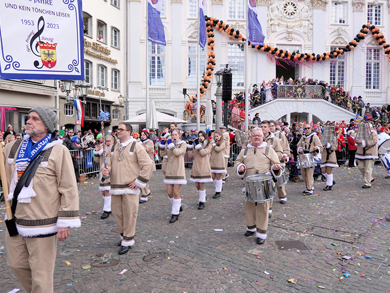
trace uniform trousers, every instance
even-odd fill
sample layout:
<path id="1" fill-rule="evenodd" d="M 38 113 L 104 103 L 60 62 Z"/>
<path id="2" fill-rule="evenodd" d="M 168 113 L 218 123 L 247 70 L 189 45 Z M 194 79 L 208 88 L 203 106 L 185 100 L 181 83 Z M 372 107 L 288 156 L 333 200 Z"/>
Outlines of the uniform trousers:
<path id="1" fill-rule="evenodd" d="M 112 195 L 112 201 L 111 203 L 112 213 L 118 226 L 119 232 L 123 237 L 122 246 L 124 242 L 130 242 L 134 240 L 134 237 L 139 205 L 139 196 L 134 194 L 125 194 L 121 195 Z M 124 245 L 127 246 L 132 246 L 130 245 Z"/>
<path id="2" fill-rule="evenodd" d="M 25 290 L 30 293 L 53 292 L 53 279 L 57 248 L 57 235 L 41 238 L 23 237 L 19 235 L 12 237 L 10 237 L 7 230 L 6 235 L 7 263 L 16 277 L 20 282 Z"/>
<path id="3" fill-rule="evenodd" d="M 245 211 L 246 215 L 247 229 L 252 231 L 255 227 L 257 232 L 262 234 L 266 234 L 268 226 L 268 218 L 269 202 L 261 203 L 255 203 L 244 201 Z"/>
<path id="4" fill-rule="evenodd" d="M 149 182 L 147 182 L 146 185 L 146 187 L 141 189 L 141 197 L 146 198 L 147 198 L 148 195 L 150 191 L 149 188 Z"/>
<path id="5" fill-rule="evenodd" d="M 313 190 L 314 180 L 313 173 L 314 175 L 314 168 L 302 168 L 301 170 L 301 174 L 303 178 L 306 185 L 307 190 L 309 191 Z"/>
<path id="6" fill-rule="evenodd" d="M 371 159 L 366 160 L 362 160 L 358 159 L 358 168 L 362 174 L 363 177 L 365 182 L 365 185 L 370 186 L 371 186 L 373 168 L 375 161 Z"/>

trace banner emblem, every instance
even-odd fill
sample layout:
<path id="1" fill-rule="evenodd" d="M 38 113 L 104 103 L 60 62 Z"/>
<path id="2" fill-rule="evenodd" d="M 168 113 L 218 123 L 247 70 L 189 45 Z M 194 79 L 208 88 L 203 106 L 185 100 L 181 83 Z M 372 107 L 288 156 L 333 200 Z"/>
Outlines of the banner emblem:
<path id="1" fill-rule="evenodd" d="M 56 50 L 57 43 L 52 44 L 48 43 L 49 42 L 43 43 L 39 42 L 40 52 L 41 57 L 43 65 L 48 68 L 53 68 L 56 64 L 57 61 Z"/>

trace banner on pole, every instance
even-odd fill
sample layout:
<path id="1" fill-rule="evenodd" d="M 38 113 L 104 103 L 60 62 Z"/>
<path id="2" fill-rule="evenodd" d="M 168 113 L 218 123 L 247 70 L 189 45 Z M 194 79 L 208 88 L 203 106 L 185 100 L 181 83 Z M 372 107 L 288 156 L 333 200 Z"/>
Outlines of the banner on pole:
<path id="1" fill-rule="evenodd" d="M 152 42 L 157 44 L 166 46 L 166 44 L 164 28 L 160 15 L 162 10 L 164 0 L 148 0 L 148 39 Z"/>
<path id="2" fill-rule="evenodd" d="M 257 16 L 257 12 L 256 1 L 254 0 L 248 0 L 248 21 L 249 39 L 248 39 L 251 43 L 251 44 L 256 46 L 263 45 L 263 44 L 265 37 L 262 31 L 262 28 Z"/>
<path id="3" fill-rule="evenodd" d="M 84 51 L 82 7 L 82 0 L 0 0 L 0 79 L 43 79 L 84 80 Z"/>
<path id="4" fill-rule="evenodd" d="M 199 43 L 200 47 L 204 49 L 206 45 L 207 40 L 206 23 L 205 24 L 204 10 L 207 4 L 207 0 L 199 0 Z"/>

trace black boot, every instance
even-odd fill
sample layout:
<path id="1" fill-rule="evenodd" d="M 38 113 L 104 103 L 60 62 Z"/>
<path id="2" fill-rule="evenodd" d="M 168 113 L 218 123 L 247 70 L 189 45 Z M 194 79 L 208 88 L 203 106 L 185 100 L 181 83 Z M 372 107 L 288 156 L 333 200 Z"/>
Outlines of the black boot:
<path id="1" fill-rule="evenodd" d="M 118 252 L 119 256 L 120 255 L 126 254 L 130 249 L 130 246 L 121 246 Z"/>
<path id="2" fill-rule="evenodd" d="M 179 211 L 182 212 L 183 210 L 183 208 L 181 204 Z"/>
<path id="3" fill-rule="evenodd" d="M 111 212 L 108 212 L 104 211 L 101 217 L 101 219 L 107 219 L 109 216 L 110 218 Z"/>
<path id="4" fill-rule="evenodd" d="M 215 199 L 219 198 L 221 196 L 221 192 L 216 192 L 214 196 L 212 197 Z"/>
<path id="5" fill-rule="evenodd" d="M 179 217 L 179 215 L 171 215 L 171 219 L 170 219 L 169 223 L 173 223 L 177 221 Z"/>
<path id="6" fill-rule="evenodd" d="M 204 202 L 199 202 L 198 209 L 198 210 L 202 210 L 206 207 L 205 206 Z"/>
<path id="7" fill-rule="evenodd" d="M 328 191 L 332 189 L 332 186 L 327 186 L 322 190 L 327 191 Z"/>

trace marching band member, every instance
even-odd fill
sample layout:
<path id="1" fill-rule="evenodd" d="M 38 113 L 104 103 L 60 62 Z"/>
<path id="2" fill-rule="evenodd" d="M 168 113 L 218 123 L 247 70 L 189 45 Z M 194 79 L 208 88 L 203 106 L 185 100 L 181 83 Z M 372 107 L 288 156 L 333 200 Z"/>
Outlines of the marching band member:
<path id="1" fill-rule="evenodd" d="M 284 132 L 282 132 L 280 126 L 276 126 L 276 122 L 274 121 L 270 121 L 269 125 L 270 131 L 278 139 L 283 151 L 282 152 L 282 156 L 280 159 L 282 163 L 282 166 L 285 167 L 285 164 L 288 162 L 290 154 L 290 149 L 288 141 L 286 136 Z M 281 204 L 285 204 L 287 200 L 286 194 L 285 185 L 278 187 L 277 186 L 278 196 Z"/>
<path id="2" fill-rule="evenodd" d="M 339 166 L 337 162 L 336 150 L 338 146 L 338 141 L 337 141 L 335 136 L 333 134 L 333 142 L 327 142 L 326 144 L 322 144 L 321 161 L 321 166 L 320 164 L 322 174 L 326 179 L 326 187 L 322 190 L 327 191 L 328 191 L 332 189 L 332 187 L 335 183 L 332 172 L 333 168 L 338 168 Z"/>
<path id="3" fill-rule="evenodd" d="M 225 126 L 221 126 L 220 129 L 221 132 L 223 136 L 223 139 L 225 143 L 224 157 L 225 163 L 225 169 L 227 170 L 228 165 L 228 161 L 230 154 L 230 137 Z M 225 181 L 229 176 L 230 175 L 226 172 L 227 173 L 223 173 L 222 176 L 223 183 L 225 183 Z"/>
<path id="4" fill-rule="evenodd" d="M 117 133 L 118 143 L 111 147 L 110 157 L 107 167 L 102 170 L 103 177 L 110 175 L 110 193 L 112 196 L 112 213 L 116 221 L 121 237 L 121 242 L 117 244 L 121 246 L 118 252 L 120 255 L 128 252 L 130 248 L 135 243 L 134 238 L 139 205 L 139 197 L 140 189 L 145 188 L 149 180 L 153 166 L 150 158 L 143 147 L 131 136 L 132 132 L 132 128 L 131 123 L 123 122 L 118 125 Z"/>
<path id="5" fill-rule="evenodd" d="M 109 192 L 110 190 L 110 178 L 103 178 L 102 171 L 105 167 L 103 154 L 104 152 L 102 144 L 97 144 L 94 150 L 94 161 L 100 164 L 99 185 L 99 189 L 102 193 L 104 202 L 103 211 L 103 215 L 102 213 L 101 219 L 107 219 L 111 214 L 111 196 Z M 108 153 L 110 147 L 114 142 L 114 138 L 110 135 L 106 135 L 105 140 L 105 144 L 106 160 L 110 159 Z"/>
<path id="6" fill-rule="evenodd" d="M 263 141 L 264 136 L 262 130 L 258 128 L 254 128 L 251 133 L 251 143 L 248 144 L 246 149 L 242 149 L 235 162 L 235 166 L 238 176 L 245 178 L 252 174 L 272 173 L 273 177 L 276 178 L 280 177 L 281 167 L 278 156 L 274 150 Z M 269 202 L 259 203 L 248 202 L 244 201 L 247 228 L 244 236 L 248 237 L 252 235 L 256 232 L 256 240 L 257 244 L 263 244 L 267 238 L 268 218 Z M 266 155 L 273 161 L 278 163 L 273 165 L 269 159 L 264 155 Z"/>
<path id="7" fill-rule="evenodd" d="M 388 149 L 387 152 L 381 155 L 380 154 L 380 159 L 383 166 L 386 170 L 387 172 L 387 176 L 386 174 L 385 178 L 388 179 L 390 178 L 390 153 L 388 152 L 389 150 Z M 381 127 L 380 130 L 380 132 L 378 136 L 378 147 L 385 141 L 390 139 L 390 135 L 388 134 L 387 133 L 387 128 L 385 127 Z"/>
<path id="8" fill-rule="evenodd" d="M 181 140 L 181 135 L 179 129 L 175 128 L 176 129 L 171 130 L 171 134 L 172 140 L 170 137 L 167 141 L 167 156 L 168 156 L 164 183 L 166 184 L 168 196 L 172 206 L 171 213 L 171 218 L 169 223 L 173 223 L 177 221 L 179 217 L 180 211 L 182 211 L 180 192 L 181 186 L 187 184 L 185 173 L 184 155 L 185 155 L 187 148 L 187 144 Z"/>
<path id="9" fill-rule="evenodd" d="M 141 141 L 140 141 L 142 145 L 145 149 L 151 160 L 153 164 L 153 167 L 152 172 L 156 171 L 156 167 L 154 161 L 154 144 L 152 140 L 150 140 L 149 132 L 147 129 L 143 129 L 140 134 Z M 148 196 L 150 195 L 149 182 L 146 185 L 146 187 L 141 189 L 141 195 L 139 203 L 141 204 L 147 202 L 148 200 Z"/>
<path id="10" fill-rule="evenodd" d="M 274 150 L 277 154 L 279 159 L 282 160 L 287 160 L 288 157 L 283 154 L 283 150 L 281 145 L 279 141 L 270 130 L 270 121 L 264 120 L 261 124 L 261 128 L 264 135 L 264 142 L 266 142 L 268 146 L 274 149 Z M 281 190 L 281 192 L 279 192 L 280 187 L 279 189 L 278 187 L 278 195 L 282 204 L 286 203 L 286 193 Z M 269 207 L 269 218 L 273 217 L 272 216 L 272 210 L 273 200 L 271 200 Z"/>
<path id="11" fill-rule="evenodd" d="M 310 124 L 306 123 L 304 127 L 305 132 L 302 136 L 297 145 L 299 154 L 307 153 L 318 154 L 321 149 L 321 143 L 318 137 L 315 132 L 312 132 L 312 128 Z M 306 187 L 304 191 L 303 190 L 303 195 L 312 195 L 314 190 L 314 176 L 313 178 L 314 171 L 314 167 L 310 168 L 302 168 L 301 173 L 305 183 Z"/>
<path id="12" fill-rule="evenodd" d="M 218 130 L 213 133 L 212 147 L 210 159 L 210 163 L 212 176 L 215 188 L 215 195 L 212 197 L 215 199 L 221 197 L 222 185 L 222 173 L 226 173 L 224 153 L 226 148 L 224 138 L 223 140 L 222 133 Z"/>
<path id="13" fill-rule="evenodd" d="M 164 176 L 165 176 L 166 172 L 166 168 L 168 160 L 168 158 L 167 153 L 168 155 L 167 147 L 166 143 L 169 138 L 170 140 L 171 136 L 168 132 L 161 136 L 161 140 L 159 144 L 159 153 L 160 155 L 163 160 L 161 169 Z"/>
<path id="14" fill-rule="evenodd" d="M 196 146 L 192 145 L 192 141 L 190 141 L 188 146 L 189 150 L 188 155 L 189 153 L 190 158 L 194 158 L 192 167 L 191 172 L 190 181 L 195 182 L 196 187 L 199 195 L 199 199 L 198 210 L 201 210 L 205 208 L 206 196 L 206 191 L 204 186 L 206 182 L 213 182 L 211 174 L 210 160 L 209 156 L 211 152 L 212 146 L 207 138 L 206 133 L 200 130 L 198 134 L 199 139 L 194 141 Z"/>
<path id="15" fill-rule="evenodd" d="M 371 188 L 371 184 L 374 180 L 372 176 L 373 167 L 376 159 L 378 159 L 378 149 L 377 144 L 378 140 L 378 136 L 377 132 L 373 129 L 371 124 L 369 125 L 371 136 L 371 138 L 366 140 L 357 139 L 356 142 L 357 146 L 356 157 L 358 161 L 358 168 L 362 174 L 364 179 L 365 183 L 361 188 Z M 362 123 L 358 126 L 362 128 Z"/>

